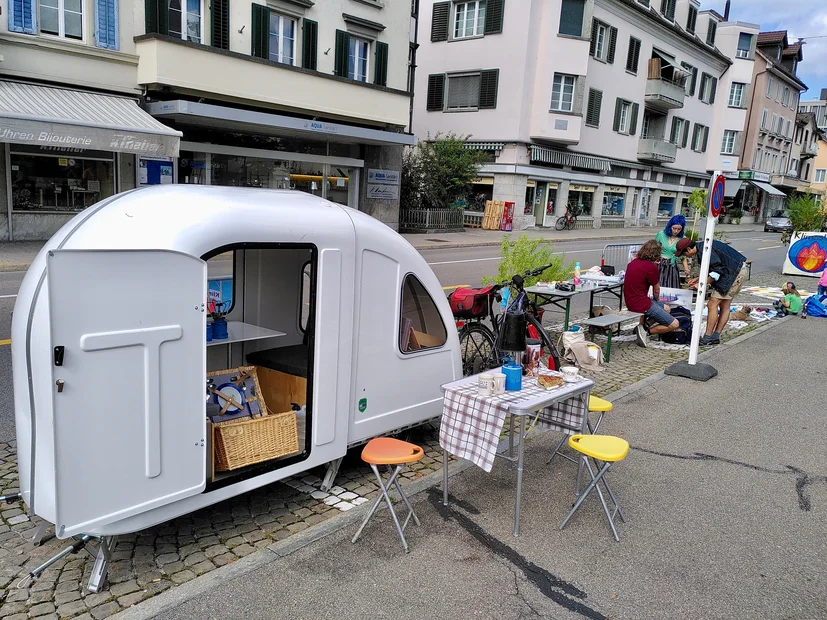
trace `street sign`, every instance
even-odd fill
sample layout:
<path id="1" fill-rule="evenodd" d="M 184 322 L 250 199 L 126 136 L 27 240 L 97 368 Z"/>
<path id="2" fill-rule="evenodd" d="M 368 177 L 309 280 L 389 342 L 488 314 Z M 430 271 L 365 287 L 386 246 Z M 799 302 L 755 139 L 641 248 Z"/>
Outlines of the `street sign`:
<path id="1" fill-rule="evenodd" d="M 717 218 L 720 214 L 724 199 L 725 189 L 725 180 L 724 176 L 719 174 L 714 181 L 711 189 L 710 204 L 712 215 L 713 217 Z"/>

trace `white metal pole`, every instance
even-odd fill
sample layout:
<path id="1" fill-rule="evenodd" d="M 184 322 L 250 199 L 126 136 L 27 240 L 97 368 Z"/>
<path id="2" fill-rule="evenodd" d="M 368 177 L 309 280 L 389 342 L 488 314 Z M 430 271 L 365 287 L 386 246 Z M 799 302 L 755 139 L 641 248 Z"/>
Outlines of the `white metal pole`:
<path id="1" fill-rule="evenodd" d="M 721 171 L 715 171 L 710 179 L 707 204 L 707 219 L 704 233 L 703 252 L 701 259 L 701 263 L 693 321 L 693 329 L 688 364 L 696 365 L 703 320 L 703 309 L 705 305 L 705 299 L 714 232 L 717 218 L 712 212 L 712 203 L 715 180 L 721 175 Z"/>

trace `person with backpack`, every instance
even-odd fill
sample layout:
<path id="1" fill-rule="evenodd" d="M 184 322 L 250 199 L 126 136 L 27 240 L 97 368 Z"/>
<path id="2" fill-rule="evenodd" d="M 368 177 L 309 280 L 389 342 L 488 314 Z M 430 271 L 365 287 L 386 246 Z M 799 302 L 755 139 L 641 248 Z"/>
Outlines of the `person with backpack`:
<path id="1" fill-rule="evenodd" d="M 747 275 L 746 257 L 729 245 L 714 239 L 710 250 L 711 252 L 707 282 L 713 290 L 707 303 L 708 314 L 705 334 L 699 341 L 702 346 L 716 345 L 720 343 L 720 337 L 730 317 L 730 308 L 733 297 L 739 293 Z M 696 255 L 701 256 L 704 250 L 703 242 L 697 243 L 687 238 L 683 238 L 676 245 L 676 256 L 690 258 Z M 694 278 L 688 281 L 689 288 L 697 288 L 699 278 Z"/>
<path id="2" fill-rule="evenodd" d="M 636 330 L 636 341 L 639 346 L 648 347 L 648 334 L 662 334 L 676 330 L 680 325 L 679 321 L 669 313 L 669 307 L 660 302 L 659 265 L 662 249 L 661 244 L 655 240 L 648 240 L 638 252 L 636 258 L 632 260 L 626 268 L 624 282 L 624 298 L 629 311 L 642 313 L 641 321 Z M 645 323 L 647 318 L 657 323 L 648 330 Z M 649 298 L 648 293 L 651 286 L 653 293 L 653 298 Z"/>

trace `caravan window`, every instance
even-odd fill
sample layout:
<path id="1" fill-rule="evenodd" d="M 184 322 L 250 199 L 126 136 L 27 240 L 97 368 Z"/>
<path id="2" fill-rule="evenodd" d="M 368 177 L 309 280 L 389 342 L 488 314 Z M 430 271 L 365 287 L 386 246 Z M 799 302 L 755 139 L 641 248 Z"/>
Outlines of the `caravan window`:
<path id="1" fill-rule="evenodd" d="M 434 301 L 420 281 L 414 275 L 410 274 L 405 277 L 402 289 L 400 332 L 400 350 L 404 353 L 414 352 L 422 349 L 435 348 L 444 345 L 447 339 L 447 332 L 437 307 Z"/>
<path id="2" fill-rule="evenodd" d="M 306 332 L 310 313 L 312 281 L 311 276 L 312 265 L 309 260 L 304 266 L 302 270 L 302 277 L 300 301 L 301 305 L 300 314 L 300 328 L 302 332 Z"/>

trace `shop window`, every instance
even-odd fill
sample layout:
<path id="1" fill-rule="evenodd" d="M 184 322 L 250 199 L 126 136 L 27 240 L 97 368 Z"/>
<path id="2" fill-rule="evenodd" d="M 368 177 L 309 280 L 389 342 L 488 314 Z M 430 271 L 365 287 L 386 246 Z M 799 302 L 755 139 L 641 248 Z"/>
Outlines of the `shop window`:
<path id="1" fill-rule="evenodd" d="M 276 62 L 290 65 L 294 65 L 295 51 L 295 34 L 296 24 L 295 20 L 288 18 L 271 11 L 269 21 L 269 60 Z"/>
<path id="2" fill-rule="evenodd" d="M 369 63 L 368 59 L 371 42 L 351 36 L 349 39 L 348 60 L 348 78 L 357 81 L 368 82 L 368 69 Z"/>
<path id="3" fill-rule="evenodd" d="M 61 37 L 79 40 L 83 39 L 83 5 L 82 0 L 40 0 L 40 31 L 45 34 L 49 34 Z"/>
<path id="4" fill-rule="evenodd" d="M 447 339 L 447 332 L 436 304 L 420 281 L 414 275 L 410 274 L 405 277 L 402 289 L 400 331 L 400 338 L 399 345 L 402 352 L 407 353 L 425 349 L 440 347 L 444 345 Z"/>
<path id="5" fill-rule="evenodd" d="M 625 193 L 613 192 L 606 192 L 604 195 L 602 209 L 602 215 L 609 216 L 622 216 L 624 207 L 625 197 Z"/>
<path id="6" fill-rule="evenodd" d="M 201 43 L 201 0 L 169 0 L 168 19 L 168 35 L 197 43 Z"/>
<path id="7" fill-rule="evenodd" d="M 570 190 L 568 200 L 568 209 L 575 213 L 578 215 L 591 216 L 592 212 L 593 196 L 594 188 L 587 188 L 591 191 L 586 191 L 578 189 Z"/>
<path id="8" fill-rule="evenodd" d="M 69 154 L 55 156 L 12 151 L 10 155 L 10 164 L 13 211 L 79 211 L 113 195 L 115 191 L 114 162 L 111 154 L 101 152 L 99 160 L 86 153 L 81 157 Z"/>
<path id="9" fill-rule="evenodd" d="M 675 197 L 665 197 L 661 196 L 659 200 L 658 209 L 658 217 L 667 217 L 671 216 L 674 208 L 675 202 Z"/>

